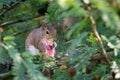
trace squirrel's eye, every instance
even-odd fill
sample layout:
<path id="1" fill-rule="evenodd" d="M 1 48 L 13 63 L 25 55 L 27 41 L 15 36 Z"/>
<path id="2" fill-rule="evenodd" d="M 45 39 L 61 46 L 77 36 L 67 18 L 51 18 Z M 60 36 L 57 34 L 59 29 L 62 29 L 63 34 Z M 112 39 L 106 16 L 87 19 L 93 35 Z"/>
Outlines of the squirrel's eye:
<path id="1" fill-rule="evenodd" d="M 49 31 L 46 31 L 46 34 L 49 34 Z"/>

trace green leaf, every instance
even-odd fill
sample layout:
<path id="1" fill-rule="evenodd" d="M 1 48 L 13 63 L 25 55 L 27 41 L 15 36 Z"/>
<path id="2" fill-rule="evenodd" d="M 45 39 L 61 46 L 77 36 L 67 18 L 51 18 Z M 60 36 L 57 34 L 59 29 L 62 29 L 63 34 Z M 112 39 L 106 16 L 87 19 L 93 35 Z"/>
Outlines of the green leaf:
<path id="1" fill-rule="evenodd" d="M 9 58 L 9 56 L 7 51 L 0 43 L 0 63 L 5 64 Z"/>
<path id="2" fill-rule="evenodd" d="M 83 74 L 84 73 L 86 72 L 86 68 L 85 66 L 82 70 Z"/>
<path id="3" fill-rule="evenodd" d="M 30 58 L 31 56 L 29 52 L 24 52 L 21 54 L 23 58 Z"/>
<path id="4" fill-rule="evenodd" d="M 7 36 L 2 39 L 5 41 L 11 41 L 15 39 L 15 37 L 11 36 Z"/>
<path id="5" fill-rule="evenodd" d="M 84 32 L 82 33 L 74 39 L 72 41 L 68 49 L 68 51 L 71 50 L 69 51 L 76 49 L 76 47 L 81 46 L 83 41 L 84 41 L 84 38 L 89 34 L 86 32 Z"/>
<path id="6" fill-rule="evenodd" d="M 95 44 L 96 40 L 93 34 L 91 33 L 89 37 L 89 40 L 92 44 L 93 46 Z"/>
<path id="7" fill-rule="evenodd" d="M 87 19 L 82 20 L 84 21 L 79 22 L 74 25 L 70 27 L 70 29 L 66 35 L 67 40 L 68 39 L 73 35 L 74 35 L 75 32 L 75 36 L 80 34 L 80 32 L 83 28 L 84 30 L 84 26 L 85 28 L 89 23 L 90 21 Z"/>

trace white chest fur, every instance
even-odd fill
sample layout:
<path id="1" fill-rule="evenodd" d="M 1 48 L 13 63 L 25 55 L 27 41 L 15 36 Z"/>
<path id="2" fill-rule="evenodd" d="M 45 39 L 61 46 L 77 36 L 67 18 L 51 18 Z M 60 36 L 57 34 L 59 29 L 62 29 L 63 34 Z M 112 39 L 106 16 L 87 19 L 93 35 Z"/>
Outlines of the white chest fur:
<path id="1" fill-rule="evenodd" d="M 27 49 L 27 51 L 29 51 L 31 55 L 35 56 L 33 55 L 39 55 L 39 50 L 37 48 L 36 49 L 34 45 L 30 45 Z"/>

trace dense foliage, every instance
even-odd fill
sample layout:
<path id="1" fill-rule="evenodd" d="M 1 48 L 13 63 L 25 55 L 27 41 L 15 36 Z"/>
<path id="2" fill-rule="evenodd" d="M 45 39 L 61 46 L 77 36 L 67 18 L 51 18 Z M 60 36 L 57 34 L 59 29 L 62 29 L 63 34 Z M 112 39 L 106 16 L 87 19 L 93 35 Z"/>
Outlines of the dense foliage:
<path id="1" fill-rule="evenodd" d="M 48 80 L 48 78 L 42 75 L 42 71 L 44 68 L 45 62 L 38 56 L 31 56 L 29 53 L 25 51 L 25 41 L 26 37 L 31 30 L 37 27 L 40 23 L 42 19 L 41 17 L 44 17 L 46 24 L 53 23 L 57 26 L 57 33 L 58 31 L 57 40 L 58 45 L 56 49 L 59 60 L 60 65 L 53 66 L 55 73 L 51 76 L 51 80 L 94 80 L 111 80 L 106 78 L 114 74 L 115 79 L 120 79 L 120 42 L 120 0 L 0 0 L 0 80 Z M 69 26 L 64 25 L 64 18 L 73 19 L 73 24 Z"/>

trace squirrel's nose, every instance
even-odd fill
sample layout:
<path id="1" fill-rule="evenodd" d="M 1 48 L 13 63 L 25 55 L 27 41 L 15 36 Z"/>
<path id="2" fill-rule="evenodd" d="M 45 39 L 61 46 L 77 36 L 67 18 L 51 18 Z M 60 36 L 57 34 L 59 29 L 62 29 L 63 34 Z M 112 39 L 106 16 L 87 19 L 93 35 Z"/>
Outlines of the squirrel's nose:
<path id="1" fill-rule="evenodd" d="M 53 45 L 53 47 L 57 47 L 56 39 L 49 39 L 48 41 L 50 45 Z"/>

